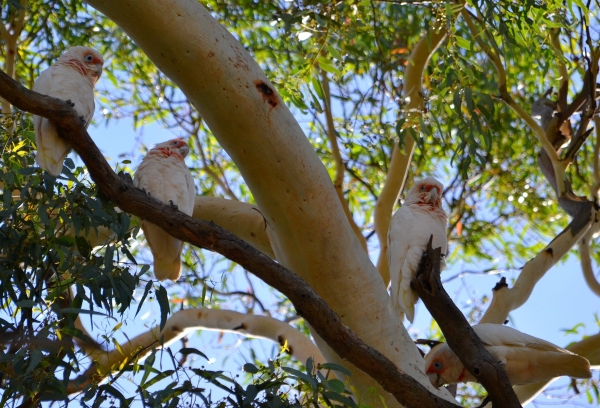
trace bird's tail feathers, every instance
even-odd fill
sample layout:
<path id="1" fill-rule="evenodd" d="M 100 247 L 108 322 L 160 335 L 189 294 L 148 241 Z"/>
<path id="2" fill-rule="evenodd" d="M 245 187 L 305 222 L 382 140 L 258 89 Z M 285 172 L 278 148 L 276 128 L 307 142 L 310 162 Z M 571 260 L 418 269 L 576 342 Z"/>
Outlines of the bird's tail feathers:
<path id="1" fill-rule="evenodd" d="M 60 138 L 55 125 L 46 118 L 42 118 L 36 131 L 36 145 L 37 151 L 35 160 L 39 167 L 45 170 L 53 176 L 58 177 L 62 172 L 64 160 L 71 150 L 71 147 Z"/>
<path id="2" fill-rule="evenodd" d="M 155 257 L 154 260 L 154 273 L 157 279 L 161 281 L 168 279 L 175 281 L 180 277 L 181 273 L 181 261 L 179 258 L 175 260 L 166 260 Z"/>
<path id="3" fill-rule="evenodd" d="M 151 249 L 154 260 L 154 274 L 158 280 L 162 280 L 169 279 L 175 281 L 181 276 L 181 255 L 183 247 L 183 243 L 170 235 L 159 227 L 153 224 L 143 221 L 142 227 L 146 239 Z"/>
<path id="4" fill-rule="evenodd" d="M 413 323 L 415 310 L 415 305 L 418 300 L 418 296 L 416 296 L 415 292 L 410 289 L 409 291 L 401 290 L 400 297 L 400 307 L 403 312 L 410 323 Z"/>
<path id="5" fill-rule="evenodd" d="M 566 360 L 563 367 L 566 375 L 575 378 L 591 378 L 592 374 L 590 370 L 590 365 L 589 361 L 585 358 L 574 354 L 562 359 Z"/>
<path id="6" fill-rule="evenodd" d="M 53 157 L 43 154 L 40 150 L 36 154 L 35 160 L 39 167 L 43 169 L 55 177 L 57 177 L 62 173 L 64 157 L 60 161 L 55 161 Z"/>

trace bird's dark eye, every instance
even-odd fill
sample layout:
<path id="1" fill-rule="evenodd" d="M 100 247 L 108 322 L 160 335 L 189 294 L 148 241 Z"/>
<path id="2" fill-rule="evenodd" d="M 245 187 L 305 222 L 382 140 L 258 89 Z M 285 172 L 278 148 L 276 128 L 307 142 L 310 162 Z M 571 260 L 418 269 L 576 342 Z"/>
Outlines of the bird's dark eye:
<path id="1" fill-rule="evenodd" d="M 94 61 L 93 60 L 93 56 L 90 54 L 89 54 L 84 57 L 85 61 L 90 62 Z"/>
<path id="2" fill-rule="evenodd" d="M 433 364 L 434 369 L 439 370 L 441 370 L 443 367 L 443 363 L 440 361 L 435 361 Z"/>
<path id="3" fill-rule="evenodd" d="M 420 190 L 421 192 L 425 192 L 426 190 L 425 186 L 423 185 Z"/>

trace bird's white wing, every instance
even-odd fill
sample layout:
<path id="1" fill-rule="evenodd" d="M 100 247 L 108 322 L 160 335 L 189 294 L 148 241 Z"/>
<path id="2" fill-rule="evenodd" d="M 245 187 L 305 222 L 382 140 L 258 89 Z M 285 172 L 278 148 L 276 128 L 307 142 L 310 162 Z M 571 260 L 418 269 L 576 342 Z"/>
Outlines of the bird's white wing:
<path id="1" fill-rule="evenodd" d="M 481 324 L 473 326 L 474 330 L 486 346 L 504 346 L 527 347 L 534 349 L 545 351 L 569 352 L 547 341 L 535 337 L 519 331 L 513 328 L 504 325 L 496 324 Z"/>
<path id="2" fill-rule="evenodd" d="M 52 87 L 53 67 L 50 67 L 42 72 L 39 76 L 34 83 L 33 87 L 33 91 L 34 91 L 43 95 L 48 95 Z"/>
<path id="3" fill-rule="evenodd" d="M 407 206 L 403 206 L 394 214 L 390 223 L 387 240 L 387 247 L 386 252 L 388 261 L 390 276 L 391 292 L 391 305 L 394 311 L 399 314 L 405 313 L 402 300 L 403 282 L 404 278 L 403 274 L 403 270 L 406 272 L 408 268 L 405 265 L 407 254 L 410 248 L 410 232 L 413 226 L 412 210 Z"/>
<path id="4" fill-rule="evenodd" d="M 194 199 L 194 188 L 193 179 L 190 172 L 182 161 L 173 157 L 164 158 L 154 155 L 146 157 L 136 172 L 134 179 L 134 185 L 145 190 L 153 197 L 165 203 L 171 203 L 177 205 L 179 210 L 189 215 L 192 215 Z M 141 225 L 154 257 L 154 273 L 158 280 L 170 279 L 174 280 L 178 279 L 181 273 L 181 254 L 184 243 L 172 237 L 162 229 L 144 220 Z"/>
<path id="5" fill-rule="evenodd" d="M 36 154 L 36 161 L 38 165 L 52 175 L 57 176 L 61 174 L 64 159 L 71 149 L 59 136 L 55 125 L 47 119 L 39 116 L 34 116 L 33 121 L 36 140 L 37 153 Z M 34 91 L 45 95 L 50 95 L 54 84 L 54 77 L 55 67 L 50 67 L 42 72 L 35 82 L 33 88 Z"/>
<path id="6" fill-rule="evenodd" d="M 566 375 L 577 378 L 589 378 L 591 374 L 588 360 L 559 347 L 549 342 L 521 332 L 506 326 L 495 324 L 480 324 L 473 327 L 490 353 L 503 363 L 513 385 L 531 383 L 545 380 L 555 377 Z"/>

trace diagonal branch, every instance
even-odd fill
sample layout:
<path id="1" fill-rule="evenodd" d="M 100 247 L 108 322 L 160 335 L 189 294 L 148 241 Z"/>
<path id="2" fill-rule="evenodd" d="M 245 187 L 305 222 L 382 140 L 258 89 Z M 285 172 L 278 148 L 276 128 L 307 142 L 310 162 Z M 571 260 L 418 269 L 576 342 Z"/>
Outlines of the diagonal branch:
<path id="1" fill-rule="evenodd" d="M 386 285 L 389 281 L 389 267 L 386 254 L 388 229 L 392 216 L 392 212 L 398 198 L 404 188 L 415 145 L 415 142 L 412 137 L 407 137 L 404 144 L 404 152 L 400 151 L 398 142 L 393 147 L 391 160 L 385 182 L 374 209 L 374 222 L 380 248 L 380 252 L 377 264 L 377 268 Z M 442 27 L 435 25 L 423 35 L 413 50 L 410 57 L 410 63 L 407 67 L 404 78 L 404 97 L 408 102 L 405 110 L 407 118 L 411 116 L 421 116 L 423 107 L 423 93 L 422 88 L 423 74 L 431 56 L 435 52 L 447 35 L 446 30 Z"/>
<path id="2" fill-rule="evenodd" d="M 450 347 L 457 355 L 465 367 L 485 388 L 495 406 L 508 408 L 521 406 L 512 388 L 505 371 L 498 362 L 485 348 L 482 342 L 444 289 L 440 279 L 440 270 L 441 248 L 432 249 L 432 235 L 416 272 L 416 278 L 411 282 L 411 286 L 418 294 L 427 308 L 442 330 Z"/>
<path id="3" fill-rule="evenodd" d="M 349 204 L 344 197 L 343 186 L 345 167 L 340 151 L 337 139 L 336 134 L 331 103 L 331 95 L 328 77 L 326 71 L 319 68 L 321 72 L 321 81 L 323 89 L 325 106 L 325 112 L 327 127 L 327 134 L 331 147 L 331 151 L 335 165 L 335 169 L 334 186 L 338 197 L 348 220 L 354 233 L 360 242 L 364 250 L 367 251 L 367 245 L 366 240 L 360 229 L 357 225 L 349 208 Z"/>
<path id="4" fill-rule="evenodd" d="M 589 232 L 584 236 L 579 243 L 579 250 L 581 259 L 581 263 L 584 276 L 586 282 L 591 291 L 600 297 L 600 284 L 596 278 L 594 272 L 591 260 L 590 251 L 590 242 L 592 238 L 593 234 Z"/>
<path id="5" fill-rule="evenodd" d="M 560 29 L 556 29 L 551 32 L 551 44 L 554 49 L 555 53 L 559 56 L 557 65 L 560 76 L 560 84 L 558 92 L 558 99 L 557 108 L 559 112 L 565 112 L 567 108 L 567 99 L 568 93 L 569 75 L 566 66 L 564 62 L 565 59 L 562 51 L 562 47 L 560 41 Z M 570 115 L 565 117 L 570 117 Z"/>
<path id="6" fill-rule="evenodd" d="M 305 318 L 319 335 L 342 357 L 373 378 L 400 403 L 407 406 L 432 407 L 456 407 L 456 405 L 431 393 L 415 379 L 399 370 L 395 364 L 379 352 L 366 344 L 342 322 L 340 318 L 314 290 L 300 277 L 234 235 L 212 223 L 192 218 L 180 212 L 172 206 L 160 202 L 133 186 L 130 178 L 116 176 L 82 125 L 76 111 L 63 101 L 38 94 L 23 87 L 4 73 L 0 71 L 0 95 L 18 108 L 50 119 L 56 124 L 61 137 L 71 145 L 85 163 L 90 174 L 102 194 L 124 211 L 149 221 L 163 229 L 175 238 L 199 247 L 215 251 L 232 260 L 287 296 L 292 301 L 299 315 Z"/>
<path id="7" fill-rule="evenodd" d="M 597 220 L 597 208 L 588 201 L 585 211 L 581 211 L 564 230 L 535 257 L 526 263 L 513 287 L 509 289 L 504 279 L 495 287 L 492 301 L 479 323 L 491 323 L 502 324 L 506 319 L 509 313 L 523 305 L 528 299 L 537 283 L 551 267 L 555 265 L 586 233 L 592 227 L 595 231 L 600 225 Z"/>
<path id="8" fill-rule="evenodd" d="M 598 191 L 600 188 L 600 117 L 596 116 L 594 118 L 594 122 L 596 134 L 596 137 L 593 149 L 593 177 L 594 183 L 590 193 L 591 193 L 591 197 L 595 200 L 598 196 Z"/>
<path id="9" fill-rule="evenodd" d="M 183 310 L 175 313 L 168 319 L 162 331 L 156 326 L 121 345 L 121 350 L 116 348 L 110 351 L 97 349 L 91 350 L 88 356 L 92 361 L 90 367 L 79 377 L 70 381 L 67 390 L 68 394 L 82 391 L 87 384 L 100 382 L 109 375 L 124 366 L 123 362 L 131 362 L 134 355 L 136 359 L 143 359 L 148 356 L 155 347 L 166 347 L 187 335 L 192 331 L 209 330 L 233 333 L 269 340 L 287 346 L 288 352 L 302 364 L 311 356 L 318 365 L 326 362 L 319 349 L 309 338 L 289 324 L 267 316 L 252 315 L 226 310 L 204 308 Z"/>

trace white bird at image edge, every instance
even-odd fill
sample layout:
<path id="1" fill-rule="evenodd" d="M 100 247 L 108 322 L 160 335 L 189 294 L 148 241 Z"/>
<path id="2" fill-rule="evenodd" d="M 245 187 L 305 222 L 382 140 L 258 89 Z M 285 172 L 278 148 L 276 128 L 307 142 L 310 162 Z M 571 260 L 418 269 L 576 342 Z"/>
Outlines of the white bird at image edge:
<path id="1" fill-rule="evenodd" d="M 71 102 L 87 128 L 93 116 L 95 107 L 94 96 L 94 85 L 101 76 L 104 60 L 100 53 L 92 48 L 77 46 L 68 49 L 64 54 L 59 57 L 56 63 L 43 71 L 34 83 L 33 90 L 38 93 Z M 36 163 L 42 168 L 54 176 L 59 176 L 63 168 L 63 163 L 71 148 L 65 141 L 58 136 L 56 125 L 48 119 L 33 115 L 33 121 L 37 148 Z"/>
<path id="2" fill-rule="evenodd" d="M 584 358 L 559 347 L 549 342 L 521 332 L 513 328 L 497 324 L 480 324 L 473 326 L 473 329 L 493 357 L 502 364 L 512 385 L 521 385 L 544 381 L 561 376 L 568 376 L 576 378 L 591 378 L 590 362 Z M 477 381 L 473 375 L 467 371 L 457 356 L 445 342 L 433 347 L 425 357 L 426 372 L 432 384 L 437 387 L 446 384 Z"/>

